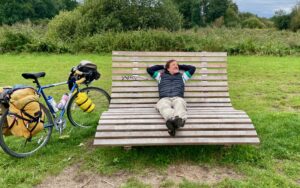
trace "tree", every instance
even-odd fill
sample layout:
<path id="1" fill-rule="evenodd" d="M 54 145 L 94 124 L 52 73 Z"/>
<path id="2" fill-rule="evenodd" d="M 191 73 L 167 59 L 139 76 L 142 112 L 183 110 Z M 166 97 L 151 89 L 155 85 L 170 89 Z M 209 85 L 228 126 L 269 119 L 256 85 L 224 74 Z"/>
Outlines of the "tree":
<path id="1" fill-rule="evenodd" d="M 238 9 L 237 5 L 233 3 L 233 4 L 230 5 L 227 9 L 225 13 L 225 17 L 224 15 L 225 20 L 224 23 L 225 21 L 225 26 L 228 27 L 236 27 L 240 25 L 240 19 L 238 13 Z"/>
<path id="2" fill-rule="evenodd" d="M 20 21 L 23 21 L 27 19 L 34 20 L 49 18 L 51 18 L 58 14 L 60 10 L 70 10 L 74 9 L 77 5 L 77 4 L 76 0 L 0 0 L 0 25 L 4 24 L 8 24 L 10 25 Z"/>
<path id="3" fill-rule="evenodd" d="M 230 2 L 229 0 L 222 1 L 218 0 L 209 0 L 207 4 L 203 5 L 205 6 L 204 9 L 206 20 L 207 23 L 211 23 L 215 21 L 218 18 L 225 15 L 227 9 L 228 9 Z"/>
<path id="4" fill-rule="evenodd" d="M 300 29 L 300 2 L 298 2 L 293 9 L 291 15 L 290 28 L 291 30 L 296 32 L 296 31 Z"/>
<path id="5" fill-rule="evenodd" d="M 183 17 L 183 27 L 186 28 L 191 28 L 195 26 L 199 26 L 204 24 L 201 23 L 200 5 L 200 1 L 198 0 L 183 0 L 185 1 L 179 0 L 174 0 L 175 5 L 176 4 L 179 11 L 182 15 Z"/>
<path id="6" fill-rule="evenodd" d="M 220 22 L 220 20 L 224 20 L 225 17 L 225 22 L 226 24 L 226 18 L 228 23 L 234 20 L 234 21 L 238 21 L 238 8 L 236 4 L 231 0 L 223 0 L 225 1 L 217 0 L 183 0 L 185 1 L 179 0 L 173 0 L 177 6 L 179 11 L 183 16 L 184 22 L 184 28 L 190 28 L 196 26 L 204 27 L 210 24 L 214 24 L 219 23 L 217 25 L 224 22 Z M 234 18 L 230 21 L 232 15 Z"/>
<path id="7" fill-rule="evenodd" d="M 121 31 L 147 29 L 156 29 L 161 28 L 173 31 L 180 29 L 182 25 L 182 17 L 172 2 L 167 0 L 118 0 L 114 1 L 108 0 L 86 0 L 83 5 L 71 12 L 67 13 L 63 12 L 52 20 L 49 24 L 49 29 L 48 36 L 55 36 L 63 40 L 72 40 L 78 37 L 90 36 L 107 31 Z"/>
<path id="8" fill-rule="evenodd" d="M 282 10 L 280 10 L 275 12 L 275 16 L 272 19 L 274 22 L 275 27 L 280 30 L 284 30 L 289 29 L 291 20 L 291 15 L 286 13 L 286 11 Z"/>

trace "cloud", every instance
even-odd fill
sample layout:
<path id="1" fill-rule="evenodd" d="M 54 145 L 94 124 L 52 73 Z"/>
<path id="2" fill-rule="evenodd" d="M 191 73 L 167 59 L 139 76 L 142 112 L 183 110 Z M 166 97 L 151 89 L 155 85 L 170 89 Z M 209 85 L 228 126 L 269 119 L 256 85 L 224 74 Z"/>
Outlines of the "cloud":
<path id="1" fill-rule="evenodd" d="M 250 12 L 262 17 L 272 17 L 277 10 L 284 10 L 288 12 L 290 12 L 293 6 L 296 5 L 297 1 L 298 0 L 285 0 L 283 4 L 283 1 L 281 0 L 234 0 L 234 1 L 238 6 L 240 11 L 243 12 Z"/>

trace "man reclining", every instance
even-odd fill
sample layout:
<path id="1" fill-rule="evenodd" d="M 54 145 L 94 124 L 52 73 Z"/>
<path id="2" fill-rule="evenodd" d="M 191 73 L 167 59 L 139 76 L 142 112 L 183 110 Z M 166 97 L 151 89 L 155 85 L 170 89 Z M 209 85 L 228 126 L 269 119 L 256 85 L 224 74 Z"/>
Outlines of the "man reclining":
<path id="1" fill-rule="evenodd" d="M 182 98 L 184 98 L 184 92 L 185 82 L 192 77 L 196 69 L 194 66 L 188 65 L 179 65 L 176 60 L 171 60 L 167 61 L 165 66 L 161 65 L 155 65 L 151 67 L 147 68 L 147 72 L 151 75 L 150 76 L 158 81 L 159 95 L 160 100 L 157 102 L 156 107 L 162 116 L 166 121 L 166 125 L 168 129 L 168 132 L 171 136 L 175 136 L 177 128 L 183 127 L 187 118 L 186 101 Z M 181 70 L 185 71 L 182 73 L 179 71 Z"/>

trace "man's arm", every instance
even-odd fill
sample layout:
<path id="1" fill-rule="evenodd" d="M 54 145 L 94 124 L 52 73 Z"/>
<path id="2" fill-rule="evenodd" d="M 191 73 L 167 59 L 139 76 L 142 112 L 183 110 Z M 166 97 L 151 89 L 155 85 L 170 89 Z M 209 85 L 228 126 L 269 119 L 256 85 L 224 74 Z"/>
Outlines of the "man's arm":
<path id="1" fill-rule="evenodd" d="M 191 78 L 194 73 L 195 73 L 196 67 L 191 65 L 179 65 L 179 69 L 182 70 L 184 70 L 183 76 L 182 76 L 184 81 L 186 82 L 187 80 Z"/>
<path id="2" fill-rule="evenodd" d="M 160 74 L 159 70 L 165 69 L 164 68 L 164 66 L 162 65 L 155 65 L 150 67 L 149 68 L 148 66 L 147 71 L 150 76 L 158 81 L 160 81 Z"/>

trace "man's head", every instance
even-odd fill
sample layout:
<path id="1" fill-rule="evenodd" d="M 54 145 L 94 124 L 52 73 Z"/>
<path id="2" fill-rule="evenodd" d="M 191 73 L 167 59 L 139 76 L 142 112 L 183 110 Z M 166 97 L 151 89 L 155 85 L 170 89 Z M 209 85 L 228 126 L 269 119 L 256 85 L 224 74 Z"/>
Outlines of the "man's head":
<path id="1" fill-rule="evenodd" d="M 176 60 L 172 59 L 172 60 L 167 61 L 165 67 L 169 72 L 169 73 L 173 75 L 179 72 L 179 68 L 178 64 Z"/>

